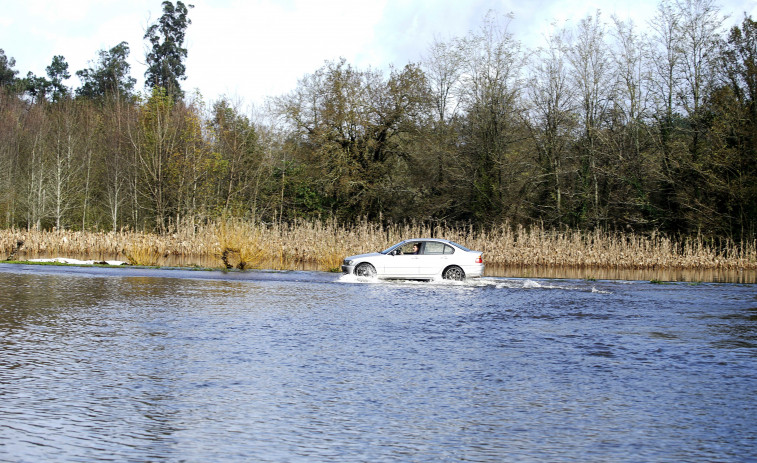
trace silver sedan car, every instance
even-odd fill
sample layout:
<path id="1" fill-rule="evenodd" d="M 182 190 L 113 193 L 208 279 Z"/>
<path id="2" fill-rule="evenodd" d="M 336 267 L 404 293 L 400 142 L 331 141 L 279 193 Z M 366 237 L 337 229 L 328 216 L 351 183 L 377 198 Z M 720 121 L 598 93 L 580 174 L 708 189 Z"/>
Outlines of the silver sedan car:
<path id="1" fill-rule="evenodd" d="M 462 280 L 466 278 L 482 277 L 484 270 L 484 266 L 481 252 L 469 250 L 461 245 L 444 239 L 435 239 L 423 238 L 405 240 L 379 252 L 350 256 L 344 259 L 342 266 L 342 272 L 364 278 L 409 279 L 435 279 Z"/>

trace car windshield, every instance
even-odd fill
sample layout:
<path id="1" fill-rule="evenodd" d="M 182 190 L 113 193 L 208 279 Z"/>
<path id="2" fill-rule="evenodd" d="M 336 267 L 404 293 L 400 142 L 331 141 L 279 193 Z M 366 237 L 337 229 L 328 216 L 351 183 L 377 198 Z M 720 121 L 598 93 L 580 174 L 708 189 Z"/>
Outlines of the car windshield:
<path id="1" fill-rule="evenodd" d="M 405 241 L 398 243 L 382 251 L 379 252 L 382 254 L 387 254 L 389 253 L 396 248 L 402 245 Z"/>

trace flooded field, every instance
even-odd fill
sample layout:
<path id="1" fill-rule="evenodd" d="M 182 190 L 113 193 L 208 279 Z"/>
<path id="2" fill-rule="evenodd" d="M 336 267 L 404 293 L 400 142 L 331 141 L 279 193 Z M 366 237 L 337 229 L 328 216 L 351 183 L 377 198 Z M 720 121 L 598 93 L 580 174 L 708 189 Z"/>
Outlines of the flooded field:
<path id="1" fill-rule="evenodd" d="M 49 461 L 332 461 L 336 462 L 427 461 L 750 461 L 757 453 L 757 291 L 755 284 L 682 282 L 665 284 L 594 277 L 567 279 L 486 277 L 472 282 L 363 282 L 337 274 L 317 272 L 231 272 L 179 269 L 63 267 L 0 264 L 0 461 L 26 462 Z"/>
<path id="2" fill-rule="evenodd" d="M 485 276 L 490 277 L 557 279 L 611 280 L 682 282 L 697 283 L 701 282 L 742 283 L 753 284 L 757 283 L 757 270 L 740 268 L 656 268 L 634 269 L 610 267 L 566 266 L 536 266 L 496 265 L 486 261 L 485 255 Z M 169 267 L 220 269 L 224 266 L 220 258 L 208 256 L 169 255 L 159 258 L 158 266 Z M 262 263 L 260 267 L 265 268 L 304 271 L 323 271 L 322 266 L 315 262 L 284 262 L 273 260 Z M 16 257 L 20 260 L 52 259 L 61 257 L 56 253 L 28 253 L 22 252 Z M 97 260 L 126 262 L 124 255 L 112 254 L 102 254 L 97 256 Z M 84 260 L 93 260 L 91 255 L 66 254 L 66 257 Z"/>

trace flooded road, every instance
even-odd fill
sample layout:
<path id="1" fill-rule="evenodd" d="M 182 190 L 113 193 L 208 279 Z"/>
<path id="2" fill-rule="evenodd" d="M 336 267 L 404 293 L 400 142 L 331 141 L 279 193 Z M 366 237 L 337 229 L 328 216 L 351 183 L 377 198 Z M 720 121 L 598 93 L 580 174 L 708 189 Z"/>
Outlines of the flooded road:
<path id="1" fill-rule="evenodd" d="M 648 282 L 490 278 L 464 283 L 428 282 L 361 282 L 336 274 L 313 272 L 240 272 L 0 265 L 0 461 L 27 462 L 50 461 L 333 461 L 337 462 L 426 461 L 750 461 L 757 453 L 757 285 L 749 284 L 652 284 Z"/>

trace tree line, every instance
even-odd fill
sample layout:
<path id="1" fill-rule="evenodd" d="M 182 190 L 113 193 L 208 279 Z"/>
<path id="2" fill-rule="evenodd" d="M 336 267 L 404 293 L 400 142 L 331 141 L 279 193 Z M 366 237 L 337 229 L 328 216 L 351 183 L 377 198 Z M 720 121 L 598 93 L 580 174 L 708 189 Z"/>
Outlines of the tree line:
<path id="1" fill-rule="evenodd" d="M 187 52 L 182 45 L 191 6 L 163 1 L 163 16 L 147 29 L 146 92 L 137 92 L 127 64 L 129 45 L 123 42 L 100 52 L 90 68 L 75 72 L 83 84 L 75 90 L 64 86 L 69 73 L 63 56 L 55 56 L 44 77 L 18 77 L 14 61 L 0 51 L 0 227 L 166 230 L 182 219 L 207 220 L 232 216 L 272 222 L 309 218 L 457 224 L 485 228 L 505 223 L 586 229 L 596 228 L 754 240 L 757 235 L 757 24 L 750 16 L 726 31 L 720 8 L 710 0 L 661 0 L 653 19 L 644 27 L 596 12 L 570 28 L 555 29 L 543 47 L 528 50 L 508 29 L 513 18 L 489 13 L 477 29 L 461 37 L 433 41 L 422 61 L 391 70 L 359 69 L 342 59 L 329 62 L 301 78 L 293 92 L 269 99 L 264 110 L 246 114 L 239 103 L 224 97 L 209 103 L 180 89 Z"/>

